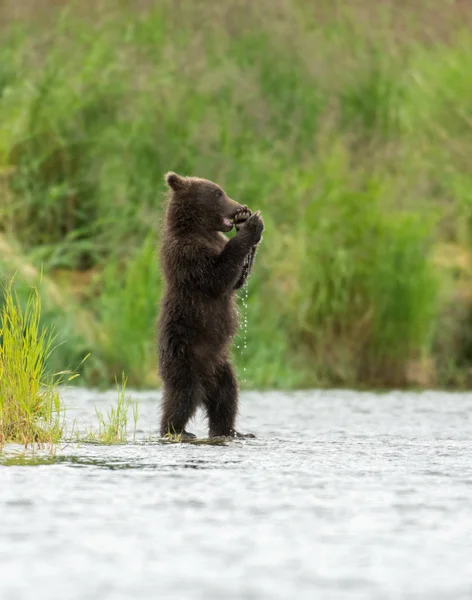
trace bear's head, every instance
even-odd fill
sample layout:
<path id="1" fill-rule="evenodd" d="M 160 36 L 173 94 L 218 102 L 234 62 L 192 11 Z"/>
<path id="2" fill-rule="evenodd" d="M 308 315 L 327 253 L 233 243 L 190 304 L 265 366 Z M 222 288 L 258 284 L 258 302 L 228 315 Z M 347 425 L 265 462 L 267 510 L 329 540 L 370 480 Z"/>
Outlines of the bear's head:
<path id="1" fill-rule="evenodd" d="M 229 232 L 233 226 L 232 220 L 236 213 L 244 207 L 227 196 L 223 189 L 215 183 L 205 179 L 194 177 L 182 177 L 172 171 L 165 175 L 165 180 L 170 190 L 168 209 L 168 216 L 171 220 L 173 226 L 178 229 L 200 231 L 214 231 Z"/>

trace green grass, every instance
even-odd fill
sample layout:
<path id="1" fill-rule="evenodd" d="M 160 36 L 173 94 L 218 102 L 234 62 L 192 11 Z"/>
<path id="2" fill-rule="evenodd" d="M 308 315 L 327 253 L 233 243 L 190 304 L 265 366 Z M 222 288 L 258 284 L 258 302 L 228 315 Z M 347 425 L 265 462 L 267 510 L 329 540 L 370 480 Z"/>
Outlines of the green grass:
<path id="1" fill-rule="evenodd" d="M 133 382 L 139 382 L 143 385 L 155 382 L 156 361 L 155 342 L 153 334 L 155 330 L 157 303 L 160 291 L 160 280 L 157 268 L 157 254 L 151 236 L 147 237 L 139 247 L 130 253 L 129 260 L 124 264 L 113 262 L 106 265 L 103 270 L 101 293 L 96 305 L 97 317 L 102 335 L 100 350 L 103 361 L 109 371 L 119 373 L 125 370 Z"/>
<path id="2" fill-rule="evenodd" d="M 11 282 L 2 289 L 3 303 L 0 315 L 0 451 L 6 444 L 17 443 L 26 447 L 47 446 L 52 448 L 68 437 L 66 426 L 66 409 L 59 392 L 61 386 L 77 378 L 78 374 L 67 371 L 51 374 L 47 365 L 48 358 L 58 349 L 54 332 L 51 327 L 41 325 L 41 297 L 37 288 L 31 289 L 23 302 Z M 123 372 L 121 386 L 116 382 L 118 395 L 116 405 L 104 412 L 96 408 L 99 429 L 88 428 L 86 436 L 75 436 L 78 440 L 103 444 L 127 443 L 129 414 L 131 408 L 134 425 L 133 436 L 134 441 L 139 413 L 139 405 L 125 396 L 127 380 Z"/>
<path id="3" fill-rule="evenodd" d="M 4 301 L 0 317 L 0 449 L 6 443 L 22 443 L 25 447 L 36 444 L 55 444 L 61 439 L 64 427 L 64 411 L 58 391 L 58 387 L 65 373 L 54 376 L 47 375 L 46 360 L 53 349 L 54 333 L 40 326 L 41 301 L 37 290 L 33 291 L 24 309 L 9 285 L 4 291 Z"/>
<path id="4" fill-rule="evenodd" d="M 206 0 L 198 9 L 192 1 L 160 0 L 140 11 L 130 2 L 87 4 L 88 17 L 75 6 L 64 16 L 51 7 L 47 28 L 26 15 L 21 25 L 10 23 L 0 34 L 0 234 L 14 240 L 24 262 L 43 269 L 62 294 L 49 297 L 43 319 L 54 324 L 64 350 L 53 365 L 57 371 L 69 368 L 91 352 L 81 369 L 81 381 L 108 386 L 124 370 L 133 386 L 156 386 L 155 317 L 161 290 L 157 252 L 164 189 L 162 176 L 168 169 L 218 180 L 233 198 L 261 210 L 267 225 L 254 273 L 249 282 L 247 308 L 240 306 L 248 321 L 246 346 L 238 339 L 234 353 L 240 378 L 246 387 L 293 387 L 313 385 L 385 386 L 412 385 L 411 366 L 433 362 L 439 378 L 426 383 L 466 385 L 468 345 L 459 341 L 457 330 L 470 329 L 468 296 L 455 291 L 471 281 L 472 269 L 455 275 L 432 259 L 446 242 L 467 255 L 471 249 L 472 181 L 467 160 L 471 149 L 470 68 L 472 64 L 472 34 L 463 27 L 464 16 L 444 3 L 411 0 L 399 12 L 393 3 L 358 3 L 267 0 L 254 4 Z M 78 291 L 55 278 L 57 269 L 93 273 L 92 283 Z"/>
<path id="5" fill-rule="evenodd" d="M 127 383 L 127 379 L 122 373 L 122 382 L 120 387 L 116 381 L 118 396 L 116 406 L 112 406 L 105 413 L 96 407 L 95 409 L 98 422 L 98 431 L 92 428 L 88 430 L 85 436 L 80 434 L 76 435 L 79 441 L 91 442 L 104 445 L 123 444 L 128 442 L 128 425 L 130 416 L 128 412 L 132 411 L 132 416 L 134 425 L 133 434 L 133 442 L 135 438 L 137 425 L 139 414 L 139 408 L 138 401 L 133 403 L 131 399 L 126 397 L 125 392 Z"/>

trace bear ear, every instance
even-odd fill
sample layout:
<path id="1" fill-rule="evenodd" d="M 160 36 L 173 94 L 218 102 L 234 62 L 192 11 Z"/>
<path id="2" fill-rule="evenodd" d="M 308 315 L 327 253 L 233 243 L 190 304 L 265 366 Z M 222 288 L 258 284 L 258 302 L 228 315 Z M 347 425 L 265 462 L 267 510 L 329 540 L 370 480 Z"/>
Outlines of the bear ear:
<path id="1" fill-rule="evenodd" d="M 165 176 L 165 180 L 168 186 L 175 191 L 181 191 L 187 187 L 187 182 L 186 178 L 184 178 L 173 172 L 168 172 Z"/>

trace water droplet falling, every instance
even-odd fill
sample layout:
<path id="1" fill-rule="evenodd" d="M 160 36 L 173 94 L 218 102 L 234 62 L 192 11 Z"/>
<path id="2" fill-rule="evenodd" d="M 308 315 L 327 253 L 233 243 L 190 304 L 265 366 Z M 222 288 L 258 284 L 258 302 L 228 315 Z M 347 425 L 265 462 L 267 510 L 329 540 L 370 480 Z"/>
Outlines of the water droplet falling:
<path id="1" fill-rule="evenodd" d="M 248 284 L 247 280 L 243 287 L 243 297 L 242 299 L 244 315 L 243 316 L 243 351 L 245 351 L 247 347 L 247 340 L 248 318 Z M 247 383 L 245 375 L 246 373 L 246 366 L 243 366 L 243 372 L 244 374 L 242 379 L 243 383 Z"/>

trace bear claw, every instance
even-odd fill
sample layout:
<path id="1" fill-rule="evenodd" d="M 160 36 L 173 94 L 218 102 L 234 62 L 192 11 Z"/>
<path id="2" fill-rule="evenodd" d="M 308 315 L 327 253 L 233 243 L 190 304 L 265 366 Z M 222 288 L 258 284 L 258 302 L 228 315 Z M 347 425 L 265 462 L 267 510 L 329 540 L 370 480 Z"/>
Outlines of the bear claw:
<path id="1" fill-rule="evenodd" d="M 250 216 L 242 225 L 247 232 L 254 238 L 254 243 L 257 244 L 261 240 L 262 234 L 264 230 L 264 223 L 259 210 Z"/>
<path id="2" fill-rule="evenodd" d="M 239 230 L 240 228 L 247 220 L 251 215 L 252 214 L 250 210 L 246 208 L 242 208 L 244 209 L 239 210 L 234 217 L 233 220 L 236 230 Z"/>

